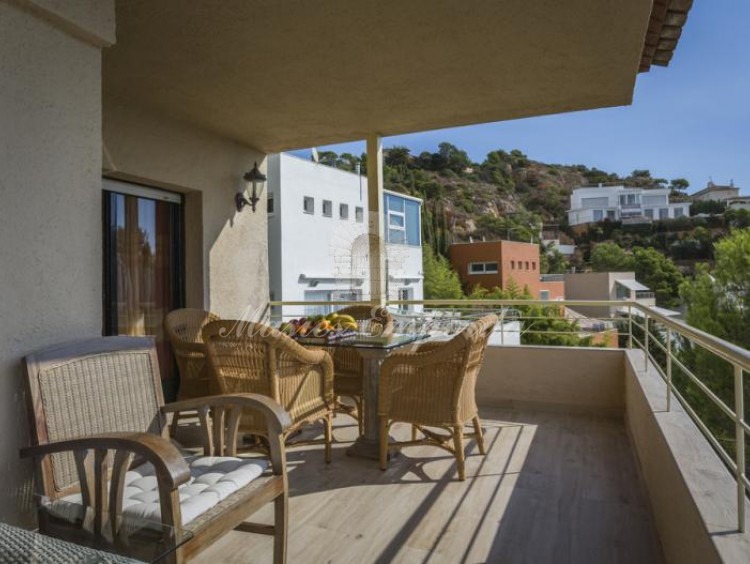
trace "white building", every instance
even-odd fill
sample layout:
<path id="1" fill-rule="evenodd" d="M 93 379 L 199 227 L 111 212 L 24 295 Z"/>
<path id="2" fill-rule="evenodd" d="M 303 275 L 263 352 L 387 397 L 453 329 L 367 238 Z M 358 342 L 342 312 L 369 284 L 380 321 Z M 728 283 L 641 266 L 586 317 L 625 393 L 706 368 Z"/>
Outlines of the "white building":
<path id="1" fill-rule="evenodd" d="M 273 301 L 357 301 L 369 299 L 369 245 L 367 233 L 368 203 L 365 177 L 283 153 L 268 157 L 268 235 L 270 294 Z M 423 300 L 423 284 L 421 233 L 421 200 L 385 190 L 383 207 L 386 243 L 386 263 L 388 298 L 394 300 Z M 330 312 L 331 306 L 286 306 L 282 314 L 296 316 Z"/>
<path id="2" fill-rule="evenodd" d="M 571 195 L 571 208 L 568 212 L 569 225 L 573 226 L 601 221 L 607 219 L 614 221 L 636 222 L 643 221 L 673 219 L 689 215 L 690 202 L 669 203 L 670 188 L 649 189 L 621 186 L 601 186 L 574 189 Z"/>
<path id="3" fill-rule="evenodd" d="M 725 200 L 727 204 L 728 209 L 739 209 L 750 210 L 750 197 L 745 197 L 740 196 Z"/>
<path id="4" fill-rule="evenodd" d="M 705 188 L 691 195 L 694 200 L 705 201 L 726 201 L 738 197 L 740 189 L 734 186 L 734 184 L 732 180 L 728 186 L 724 185 L 716 185 L 710 180 Z"/>

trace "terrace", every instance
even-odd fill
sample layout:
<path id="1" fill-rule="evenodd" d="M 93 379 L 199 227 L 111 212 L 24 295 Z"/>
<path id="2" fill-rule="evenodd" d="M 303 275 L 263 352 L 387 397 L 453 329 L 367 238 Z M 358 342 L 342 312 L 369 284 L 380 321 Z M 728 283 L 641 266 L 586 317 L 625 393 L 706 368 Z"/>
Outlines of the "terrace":
<path id="1" fill-rule="evenodd" d="M 619 322 L 621 349 L 526 346 L 490 346 L 476 388 L 489 453 L 482 458 L 473 443 L 467 445 L 467 482 L 455 480 L 455 460 L 438 449 L 422 447 L 406 449 L 382 473 L 375 462 L 346 456 L 344 450 L 356 436 L 356 427 L 346 416 L 336 418 L 334 462 L 326 467 L 317 448 L 289 451 L 291 508 L 290 557 L 292 561 L 502 562 L 553 561 L 590 562 L 612 561 L 635 562 L 742 562 L 750 552 L 750 534 L 744 532 L 748 503 L 744 447 L 749 429 L 742 417 L 744 397 L 740 393 L 729 406 L 681 361 L 677 345 L 710 350 L 715 362 L 733 366 L 734 377 L 741 379 L 750 366 L 750 353 L 691 328 L 636 302 L 626 303 L 634 315 Z M 526 328 L 521 335 L 550 332 L 534 330 L 533 319 L 519 312 L 525 301 L 392 303 L 425 307 L 424 318 L 437 308 L 441 320 L 447 307 L 454 307 L 454 329 L 461 329 L 457 318 L 467 320 L 489 311 L 508 312 Z M 232 533 L 199 556 L 198 562 L 232 562 L 251 549 L 260 561 L 271 555 L 271 542 Z M 728 425 L 736 430 L 735 441 L 721 442 L 686 398 L 686 381 L 694 382 L 725 414 Z M 567 306 L 602 306 L 608 302 L 561 302 Z M 409 428 L 396 427 L 397 438 L 406 437 Z M 550 307 L 549 302 L 525 302 Z M 310 429 L 309 438 L 322 430 Z M 298 302 L 273 305 L 300 306 Z"/>
<path id="2" fill-rule="evenodd" d="M 227 319 L 268 305 L 268 240 L 265 213 L 239 212 L 233 204 L 246 170 L 275 151 L 367 138 L 370 223 L 370 298 L 374 304 L 387 301 L 382 248 L 382 141 L 380 136 L 631 103 L 637 69 L 669 62 L 692 2 L 688 0 L 573 2 L 480 1 L 467 11 L 450 2 L 323 2 L 291 6 L 235 0 L 206 5 L 175 0 L 136 2 L 16 0 L 0 3 L 0 52 L 17 54 L 10 65 L 11 89 L 0 88 L 0 112 L 13 133 L 10 150 L 0 155 L 3 172 L 3 325 L 0 329 L 4 482 L 13 500 L 0 507 L 1 519 L 29 525 L 30 466 L 17 455 L 29 442 L 19 390 L 18 361 L 29 352 L 71 339 L 102 335 L 106 294 L 102 286 L 102 195 L 127 182 L 169 191 L 185 221 L 182 306 L 210 309 Z M 750 369 L 750 353 L 674 322 L 642 304 L 606 301 L 605 309 L 627 308 L 623 349 L 509 346 L 489 348 L 476 389 L 489 450 L 483 458 L 468 444 L 467 482 L 455 481 L 453 459 L 431 448 L 407 449 L 382 473 L 374 462 L 345 457 L 343 452 L 355 429 L 343 416 L 337 420 L 334 462 L 327 467 L 315 448 L 289 451 L 291 492 L 289 561 L 658 561 L 681 562 L 747 561 L 750 547 L 744 521 L 747 509 L 743 380 Z M 730 367 L 734 396 L 713 392 L 678 354 L 687 341 L 705 349 Z M 200 562 L 270 560 L 270 539 L 228 534 L 197 557 Z M 730 432 L 717 435 L 686 400 L 685 382 L 715 406 Z M 530 304 L 464 302 L 460 305 L 502 312 Z M 148 312 L 158 326 L 162 311 Z"/>

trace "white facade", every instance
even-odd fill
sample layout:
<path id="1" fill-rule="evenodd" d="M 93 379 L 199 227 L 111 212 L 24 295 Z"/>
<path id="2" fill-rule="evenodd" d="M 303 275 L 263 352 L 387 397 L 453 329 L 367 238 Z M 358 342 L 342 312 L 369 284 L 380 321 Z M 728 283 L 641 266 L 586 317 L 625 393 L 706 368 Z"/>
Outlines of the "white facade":
<path id="1" fill-rule="evenodd" d="M 740 189 L 734 186 L 733 182 L 728 186 L 715 184 L 711 180 L 705 188 L 693 194 L 692 197 L 694 200 L 707 201 L 726 201 L 739 196 Z"/>
<path id="2" fill-rule="evenodd" d="M 366 177 L 282 153 L 268 157 L 268 228 L 270 295 L 272 301 L 360 301 L 369 299 L 369 248 L 367 231 L 368 211 Z M 388 298 L 392 300 L 423 300 L 423 281 L 421 235 L 421 200 L 385 190 L 383 206 L 386 244 L 386 259 Z M 329 312 L 330 306 L 285 306 L 283 315 L 298 316 Z"/>
<path id="3" fill-rule="evenodd" d="M 726 200 L 728 209 L 739 209 L 750 210 L 750 197 L 737 197 Z"/>
<path id="4" fill-rule="evenodd" d="M 571 226 L 596 222 L 608 219 L 613 221 L 662 220 L 689 216 L 690 202 L 669 203 L 670 190 L 666 188 L 660 189 L 649 189 L 620 186 L 600 186 L 575 189 L 571 195 L 571 207 L 568 213 L 568 219 Z"/>

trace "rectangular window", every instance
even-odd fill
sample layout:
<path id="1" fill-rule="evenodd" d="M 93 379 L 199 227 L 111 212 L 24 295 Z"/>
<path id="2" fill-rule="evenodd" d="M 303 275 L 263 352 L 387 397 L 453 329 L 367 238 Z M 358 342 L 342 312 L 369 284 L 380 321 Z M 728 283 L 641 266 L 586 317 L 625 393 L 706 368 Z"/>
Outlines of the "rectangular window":
<path id="1" fill-rule="evenodd" d="M 177 389 L 173 371 L 174 361 L 170 346 L 163 333 L 163 321 L 166 314 L 175 309 L 184 307 L 184 267 L 183 263 L 184 241 L 183 205 L 181 195 L 105 179 L 102 201 L 104 225 L 103 236 L 103 296 L 103 335 L 154 335 L 161 375 L 165 382 L 165 392 L 173 398 Z"/>
<path id="2" fill-rule="evenodd" d="M 536 262 L 534 261 L 532 261 L 532 270 L 536 271 Z"/>
<path id="3" fill-rule="evenodd" d="M 582 198 L 581 203 L 582 208 L 590 209 L 606 207 L 610 205 L 608 197 L 595 197 L 591 198 Z"/>
<path id="4" fill-rule="evenodd" d="M 668 219 L 669 215 L 668 212 L 669 212 L 668 208 L 660 208 L 659 211 L 659 219 L 662 220 Z"/>
<path id="5" fill-rule="evenodd" d="M 359 206 L 355 207 L 355 221 L 359 223 L 362 223 L 364 218 L 363 209 L 363 208 Z"/>
<path id="6" fill-rule="evenodd" d="M 601 210 L 594 210 L 593 213 L 593 217 L 594 221 L 602 221 L 603 217 L 603 211 Z"/>
<path id="7" fill-rule="evenodd" d="M 607 219 L 611 220 L 615 220 L 616 219 L 616 215 L 614 210 L 607 210 Z"/>
<path id="8" fill-rule="evenodd" d="M 387 230 L 387 242 L 394 244 L 405 244 L 413 246 L 421 246 L 421 217 L 420 202 L 389 194 L 387 194 L 384 202 L 384 219 Z"/>
<path id="9" fill-rule="evenodd" d="M 498 262 L 479 262 L 475 263 L 469 263 L 469 274 L 496 274 L 498 271 Z"/>
<path id="10" fill-rule="evenodd" d="M 340 219 L 345 220 L 347 220 L 349 216 L 349 208 L 348 204 L 342 204 L 344 203 L 340 204 L 339 211 Z"/>
<path id="11" fill-rule="evenodd" d="M 406 229 L 406 244 L 413 246 L 421 246 L 421 206 L 419 202 L 410 200 L 405 201 Z"/>
<path id="12" fill-rule="evenodd" d="M 324 217 L 332 217 L 332 201 L 328 200 L 323 200 L 322 207 L 322 213 Z"/>
<path id="13" fill-rule="evenodd" d="M 512 260 L 511 263 L 511 269 L 514 270 L 515 270 L 516 266 L 516 261 Z"/>
<path id="14" fill-rule="evenodd" d="M 525 270 L 529 270 L 529 262 L 527 261 L 525 261 Z"/>
<path id="15" fill-rule="evenodd" d="M 674 208 L 674 217 L 676 218 L 680 217 L 684 217 L 684 208 Z"/>
<path id="16" fill-rule="evenodd" d="M 267 213 L 269 214 L 273 214 L 274 212 L 274 197 L 273 193 L 268 193 L 267 198 Z"/>
<path id="17" fill-rule="evenodd" d="M 550 294 L 549 290 L 540 290 L 540 300 L 544 300 L 545 301 L 549 300 Z"/>
<path id="18" fill-rule="evenodd" d="M 654 215 L 654 210 L 650 208 L 644 210 L 645 216 L 648 218 L 653 219 Z"/>
<path id="19" fill-rule="evenodd" d="M 310 214 L 314 214 L 314 198 L 306 196 L 303 199 L 303 209 L 304 213 Z"/>

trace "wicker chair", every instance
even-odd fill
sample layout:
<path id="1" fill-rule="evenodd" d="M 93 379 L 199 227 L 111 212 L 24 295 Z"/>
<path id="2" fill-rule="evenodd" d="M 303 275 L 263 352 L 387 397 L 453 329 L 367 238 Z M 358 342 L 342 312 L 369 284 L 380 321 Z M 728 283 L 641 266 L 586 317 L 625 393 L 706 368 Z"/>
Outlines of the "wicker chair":
<path id="1" fill-rule="evenodd" d="M 355 418 L 358 423 L 359 436 L 363 435 L 364 428 L 363 409 L 363 374 L 362 359 L 356 349 L 343 347 L 329 347 L 328 352 L 332 355 L 334 366 L 334 391 L 337 397 L 350 397 L 355 403 L 356 411 L 341 402 L 337 402 L 336 412 L 345 413 Z M 350 315 L 357 321 L 360 331 L 377 332 L 387 335 L 392 333 L 394 324 L 392 315 L 385 308 L 379 308 L 368 305 L 358 305 L 347 307 L 337 311 L 338 314 Z"/>
<path id="2" fill-rule="evenodd" d="M 202 397 L 219 393 L 215 380 L 212 376 L 206 358 L 206 349 L 202 339 L 201 329 L 208 323 L 220 319 L 217 314 L 199 309 L 185 308 L 172 311 L 165 316 L 164 323 L 165 334 L 172 347 L 178 367 L 180 378 L 180 383 L 178 393 L 178 401 Z M 182 414 L 174 413 L 171 428 L 171 435 L 175 436 L 179 419 Z"/>
<path id="3" fill-rule="evenodd" d="M 283 437 L 287 438 L 306 424 L 323 421 L 324 425 L 325 460 L 330 463 L 332 452 L 332 419 L 334 403 L 333 390 L 333 365 L 329 354 L 322 350 L 310 350 L 300 345 L 286 335 L 268 326 L 252 322 L 226 320 L 210 322 L 203 329 L 203 338 L 207 348 L 208 358 L 222 394 L 249 393 L 262 394 L 275 400 L 289 413 L 292 422 Z M 255 436 L 266 437 L 265 426 L 255 413 L 248 412 L 242 415 L 240 426 L 242 431 Z M 316 443 L 321 441 L 295 441 L 291 446 Z"/>
<path id="4" fill-rule="evenodd" d="M 231 530 L 275 535 L 274 562 L 285 562 L 286 550 L 288 489 L 283 438 L 291 421 L 281 407 L 265 396 L 246 394 L 200 398 L 164 405 L 158 363 L 152 337 L 105 337 L 57 347 L 28 356 L 25 360 L 28 409 L 33 446 L 21 450 L 21 456 L 34 458 L 35 463 L 40 531 L 48 535 L 108 547 L 148 562 L 172 550 L 166 561 L 183 562 Z M 202 455 L 183 452 L 167 437 L 166 414 L 186 410 L 198 411 L 204 447 Z M 236 457 L 239 416 L 251 410 L 265 423 L 264 432 L 269 441 L 271 469 L 264 458 Z M 247 518 L 269 502 L 275 502 L 274 526 L 246 523 Z M 144 545 L 136 542 L 146 531 L 157 539 Z"/>
<path id="5" fill-rule="evenodd" d="M 475 385 L 489 337 L 497 320 L 497 316 L 489 315 L 478 320 L 448 341 L 425 343 L 413 351 L 396 352 L 385 359 L 381 368 L 378 411 L 380 419 L 380 468 L 386 470 L 388 449 L 419 445 L 434 445 L 449 451 L 456 456 L 459 480 L 465 479 L 463 438 L 476 438 L 480 454 L 485 454 L 482 432 L 475 399 Z M 412 441 L 389 443 L 389 428 L 396 421 L 412 424 Z M 469 422 L 473 423 L 474 433 L 464 435 L 464 426 Z M 445 429 L 449 434 L 440 433 L 426 427 Z M 423 438 L 417 439 L 418 432 L 422 432 Z"/>

